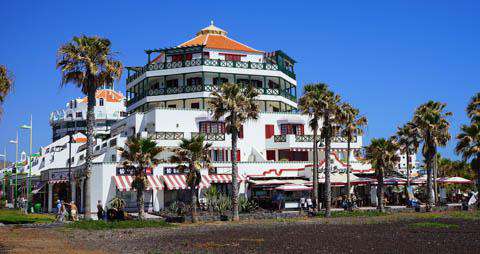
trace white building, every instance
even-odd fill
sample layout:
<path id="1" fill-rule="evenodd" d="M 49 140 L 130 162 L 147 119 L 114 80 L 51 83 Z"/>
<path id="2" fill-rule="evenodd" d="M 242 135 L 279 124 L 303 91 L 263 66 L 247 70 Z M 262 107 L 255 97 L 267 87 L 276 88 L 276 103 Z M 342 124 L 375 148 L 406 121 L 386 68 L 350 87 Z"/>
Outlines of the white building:
<path id="1" fill-rule="evenodd" d="M 134 135 L 153 138 L 160 146 L 171 148 L 178 146 L 180 139 L 202 134 L 212 143 L 211 154 L 214 170 L 203 170 L 202 189 L 215 184 L 219 190 L 228 192 L 230 187 L 231 136 L 225 132 L 224 122 L 212 120 L 209 103 L 212 91 L 216 91 L 222 83 L 229 82 L 254 85 L 260 94 L 256 99 L 261 112 L 258 120 L 245 122 L 239 136 L 237 155 L 240 177 L 242 181 L 240 192 L 250 195 L 255 186 L 276 183 L 306 183 L 312 175 L 304 172 L 312 163 L 312 132 L 308 126 L 308 117 L 297 113 L 297 84 L 294 68 L 295 61 L 281 50 L 268 53 L 253 48 L 227 37 L 227 32 L 212 24 L 198 32 L 195 37 L 175 47 L 147 50 L 147 64 L 139 67 L 128 67 L 126 101 L 128 116 L 112 124 L 110 129 L 97 128 L 97 133 L 109 133 L 105 140 L 98 139 L 94 151 L 94 162 L 91 178 L 91 205 L 101 200 L 104 205 L 116 195 L 126 199 L 128 208 L 135 208 L 135 193 L 131 188 L 132 176 L 122 166 L 117 147 L 123 147 L 127 138 Z M 72 122 L 85 121 L 85 99 L 78 99 L 69 103 L 66 109 L 52 115 L 51 121 L 55 140 L 35 163 L 33 172 L 40 172 L 42 182 L 46 187 L 40 185 L 36 188 L 45 190 L 44 204 L 51 212 L 56 191 L 67 188 L 68 177 L 69 138 L 64 136 L 70 132 L 82 131 L 84 126 Z M 150 186 L 145 195 L 147 209 L 161 210 L 171 202 L 188 198 L 184 176 L 175 171 L 175 165 L 164 163 L 154 168 L 148 175 Z M 76 194 L 72 197 L 82 208 L 84 203 L 84 180 L 82 172 L 84 168 L 85 141 L 83 136 L 76 136 L 77 141 L 72 144 L 72 176 Z M 122 117 L 121 95 L 111 90 L 103 90 L 98 95 L 96 113 L 107 117 L 99 117 L 101 122 Z M 333 139 L 331 160 L 335 171 L 344 171 L 346 167 L 346 139 L 340 136 Z M 351 146 L 351 165 L 353 173 L 370 174 L 374 172 L 370 165 L 357 160 L 362 144 L 362 136 L 356 136 Z M 322 168 L 325 158 L 322 145 L 319 154 Z M 94 204 L 91 212 L 97 212 Z M 167 152 L 161 155 L 167 159 Z M 109 97 L 114 100 L 110 105 Z"/>
<path id="2" fill-rule="evenodd" d="M 86 133 L 87 104 L 88 98 L 84 97 L 72 100 L 68 102 L 65 109 L 62 109 L 52 112 L 50 116 L 50 124 L 52 128 L 52 139 L 55 141 L 67 135 L 79 132 Z M 95 117 L 95 132 L 98 134 L 108 134 L 112 124 L 125 116 L 125 97 L 119 92 L 108 88 L 104 88 L 97 91 L 96 96 Z"/>

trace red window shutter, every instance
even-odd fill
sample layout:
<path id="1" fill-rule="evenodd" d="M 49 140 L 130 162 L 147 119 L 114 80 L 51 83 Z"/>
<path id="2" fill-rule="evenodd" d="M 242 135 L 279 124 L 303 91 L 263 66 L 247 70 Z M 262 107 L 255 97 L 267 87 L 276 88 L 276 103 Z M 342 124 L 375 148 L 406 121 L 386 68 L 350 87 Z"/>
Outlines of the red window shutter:
<path id="1" fill-rule="evenodd" d="M 192 55 L 193 54 L 189 53 L 185 55 L 185 59 L 188 60 L 192 60 Z"/>
<path id="2" fill-rule="evenodd" d="M 298 126 L 300 127 L 299 135 L 304 135 L 304 125 L 302 124 Z"/>
<path id="3" fill-rule="evenodd" d="M 243 125 L 241 125 L 240 128 L 238 136 L 240 139 L 243 139 L 244 136 Z"/>
<path id="4" fill-rule="evenodd" d="M 237 150 L 236 153 L 237 158 L 237 162 L 240 161 L 241 161 L 241 155 L 240 150 Z"/>
<path id="5" fill-rule="evenodd" d="M 275 161 L 275 150 L 268 150 L 266 151 L 267 155 L 267 160 L 271 160 Z"/>
<path id="6" fill-rule="evenodd" d="M 274 125 L 265 125 L 265 135 L 266 139 L 267 139 L 271 138 L 274 134 Z"/>

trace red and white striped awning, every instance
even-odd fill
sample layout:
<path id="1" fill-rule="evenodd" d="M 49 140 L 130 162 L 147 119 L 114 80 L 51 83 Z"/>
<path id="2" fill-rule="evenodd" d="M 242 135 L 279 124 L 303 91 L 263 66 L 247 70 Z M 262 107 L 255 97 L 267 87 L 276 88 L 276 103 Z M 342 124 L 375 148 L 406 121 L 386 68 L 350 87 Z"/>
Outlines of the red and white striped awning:
<path id="1" fill-rule="evenodd" d="M 232 175 L 230 174 L 210 174 L 205 176 L 210 183 L 231 183 L 232 181 Z M 238 176 L 237 178 L 239 182 L 245 181 L 247 179 L 243 176 L 239 175 Z"/>
<path id="2" fill-rule="evenodd" d="M 170 190 L 188 189 L 189 187 L 187 186 L 186 179 L 186 175 L 184 174 L 173 174 L 169 175 L 163 175 L 162 177 L 164 182 L 167 189 Z M 210 187 L 210 183 L 206 176 L 202 174 L 202 178 L 199 187 L 201 189 L 208 188 Z"/>
<path id="3" fill-rule="evenodd" d="M 112 177 L 119 191 L 130 191 L 132 190 L 132 186 L 133 176 L 129 175 L 117 175 Z M 163 190 L 164 188 L 162 183 L 158 176 L 148 175 L 147 178 L 149 185 L 147 186 L 147 190 L 157 189 L 158 190 Z"/>
<path id="4" fill-rule="evenodd" d="M 68 182 L 68 179 L 58 179 L 56 180 L 49 180 L 48 183 L 50 184 L 63 183 Z"/>

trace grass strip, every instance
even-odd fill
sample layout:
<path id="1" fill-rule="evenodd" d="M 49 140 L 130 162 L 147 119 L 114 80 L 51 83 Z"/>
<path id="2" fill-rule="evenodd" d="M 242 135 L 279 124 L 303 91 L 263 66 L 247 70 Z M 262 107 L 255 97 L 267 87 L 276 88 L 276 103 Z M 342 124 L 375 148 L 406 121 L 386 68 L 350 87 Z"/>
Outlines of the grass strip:
<path id="1" fill-rule="evenodd" d="M 46 214 L 23 214 L 25 213 L 19 210 L 7 209 L 0 209 L 0 223 L 7 224 L 18 224 L 41 223 L 49 223 L 54 221 L 55 220 L 55 216 L 54 215 Z"/>
<path id="2" fill-rule="evenodd" d="M 109 222 L 101 220 L 100 221 L 96 220 L 84 220 L 70 223 L 65 226 L 68 228 L 90 230 L 106 230 L 115 229 L 138 228 L 143 228 L 162 227 L 166 228 L 175 226 L 174 224 L 168 223 L 162 220 L 147 220 L 141 221 L 137 220 L 117 221 Z"/>

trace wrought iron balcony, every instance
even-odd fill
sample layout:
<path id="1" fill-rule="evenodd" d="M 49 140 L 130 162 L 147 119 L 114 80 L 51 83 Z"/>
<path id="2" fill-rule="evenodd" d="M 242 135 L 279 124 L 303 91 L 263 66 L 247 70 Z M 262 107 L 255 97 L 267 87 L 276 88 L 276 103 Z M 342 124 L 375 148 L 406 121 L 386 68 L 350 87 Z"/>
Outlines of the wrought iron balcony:
<path id="1" fill-rule="evenodd" d="M 286 142 L 286 135 L 274 135 L 274 142 Z"/>
<path id="2" fill-rule="evenodd" d="M 213 84 L 207 84 L 203 85 L 196 85 L 160 88 L 154 90 L 150 90 L 145 93 L 141 93 L 134 97 L 129 99 L 126 103 L 127 106 L 129 106 L 148 96 L 168 95 L 175 94 L 187 93 L 200 92 L 211 92 L 219 90 L 219 85 Z M 256 88 L 257 92 L 264 95 L 274 95 L 281 96 L 290 100 L 296 102 L 296 97 L 288 92 L 287 90 L 278 89 L 270 88 Z"/>
<path id="3" fill-rule="evenodd" d="M 180 68 L 184 67 L 201 66 L 213 66 L 233 68 L 249 69 L 268 70 L 277 70 L 281 71 L 291 78 L 296 79 L 296 75 L 291 71 L 285 68 L 280 67 L 276 64 L 264 63 L 249 62 L 237 61 L 231 61 L 215 59 L 193 59 L 184 61 L 161 63 L 154 63 L 148 64 L 143 67 L 139 67 L 135 74 L 131 75 L 127 78 L 127 83 L 131 82 L 143 74 L 147 71 L 153 71 L 158 70 Z"/>
<path id="4" fill-rule="evenodd" d="M 185 137 L 183 132 L 154 132 L 156 133 L 151 133 L 147 136 L 155 140 L 180 140 Z"/>
<path id="5" fill-rule="evenodd" d="M 225 133 L 204 133 L 192 132 L 191 134 L 192 138 L 194 137 L 198 137 L 198 136 L 202 135 L 204 136 L 206 141 L 225 141 Z"/>

